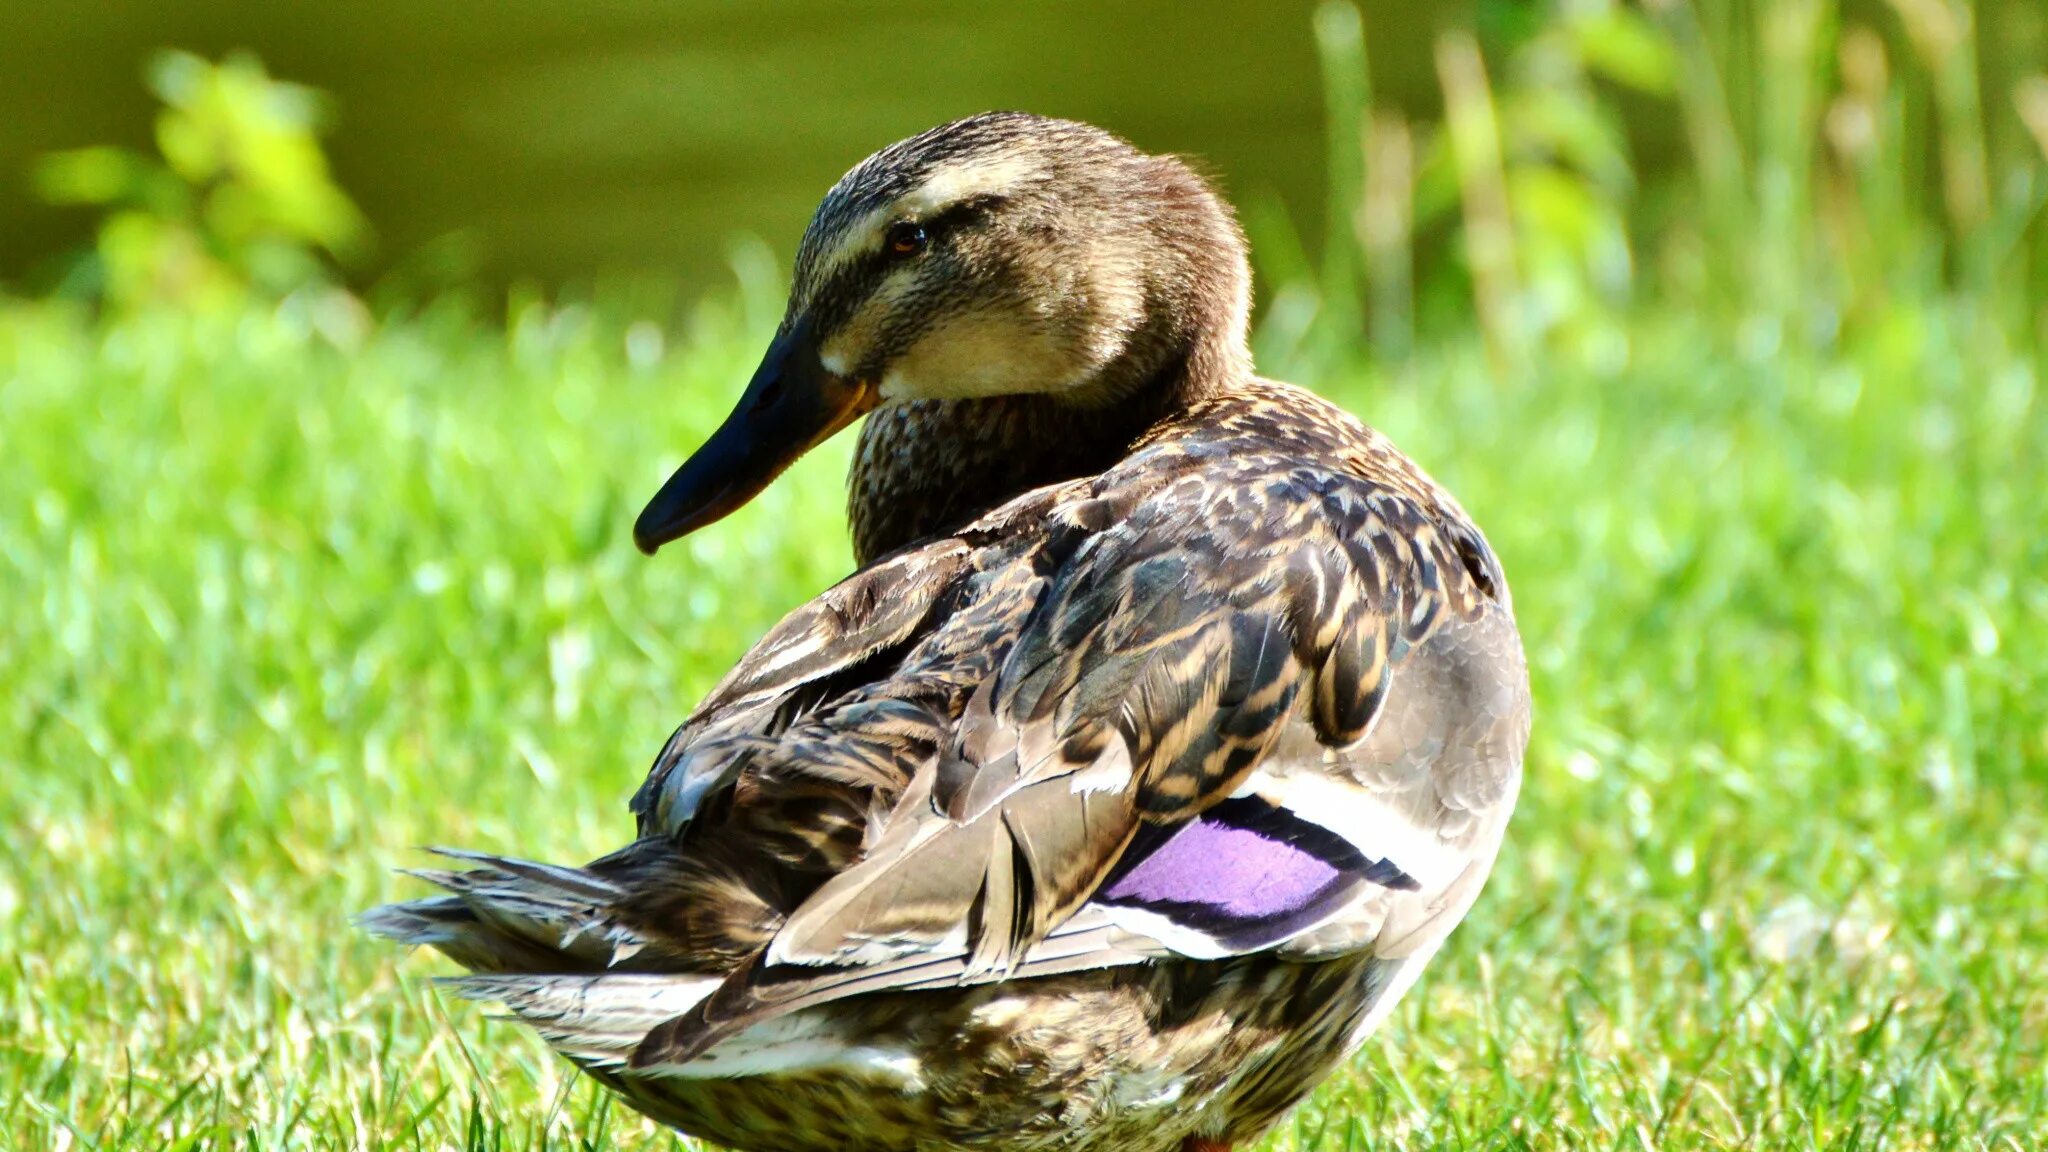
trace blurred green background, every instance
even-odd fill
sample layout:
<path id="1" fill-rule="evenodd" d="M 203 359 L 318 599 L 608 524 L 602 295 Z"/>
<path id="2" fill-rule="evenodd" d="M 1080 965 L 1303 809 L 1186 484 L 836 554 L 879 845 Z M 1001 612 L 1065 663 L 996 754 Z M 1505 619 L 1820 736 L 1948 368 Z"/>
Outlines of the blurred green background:
<path id="1" fill-rule="evenodd" d="M 0 645 L 0 1143 L 24 1148 L 599 1149 L 675 1146 L 574 1076 L 525 1033 L 437 996 L 438 960 L 405 960 L 349 927 L 351 913 L 418 888 L 390 871 L 431 842 L 575 861 L 617 846 L 643 765 L 691 704 L 782 613 L 845 573 L 842 436 L 731 519 L 647 560 L 627 538 L 637 506 L 728 409 L 780 314 L 788 259 L 815 197 L 862 154 L 939 120 L 997 105 L 1072 115 L 1208 160 L 1246 216 L 1259 279 L 1259 366 L 1327 393 L 1386 431 L 1461 497 L 1504 558 L 1530 654 L 1537 713 L 1524 800 L 1486 898 L 1394 1020 L 1266 1149 L 2038 1149 L 2048 1125 L 2048 409 L 2048 11 L 2036 0 L 1482 0 L 1450 5 L 484 4 L 0 4 Z"/>
<path id="2" fill-rule="evenodd" d="M 668 0 L 600 3 L 276 4 L 234 0 L 165 5 L 137 0 L 54 6 L 7 1 L 0 16 L 0 276 L 44 269 L 90 230 L 89 214 L 48 209 L 16 175 L 40 152 L 102 143 L 147 144 L 151 100 L 135 82 L 139 61 L 170 45 L 216 58 L 232 49 L 252 50 L 278 74 L 332 93 L 337 114 L 328 144 L 339 177 L 375 224 L 379 241 L 365 275 L 453 235 L 498 279 L 528 274 L 550 282 L 620 271 L 680 275 L 699 288 L 722 274 L 724 238 L 748 230 L 786 244 L 821 188 L 872 146 L 972 110 L 1010 106 L 1104 122 L 1150 147 L 1203 155 L 1240 199 L 1280 201 L 1317 234 L 1327 182 L 1312 0 L 1019 4 Z M 1432 48 L 1439 31 L 1468 26 L 1499 52 L 1528 39 L 1547 19 L 1548 5 L 1521 0 L 1416 5 L 1377 0 L 1364 4 L 1376 99 L 1420 118 L 1442 107 Z M 2048 11 L 2033 0 L 1983 0 L 1970 37 L 1988 133 L 2007 147 L 2023 132 L 2006 94 L 2042 58 Z M 1626 122 L 1632 165 L 1647 180 L 1682 178 L 1687 146 L 1683 107 L 1670 100 L 1607 93 Z M 1769 3 L 1703 5 L 1706 32 L 1751 55 Z M 1873 29 L 1897 58 L 1914 58 L 1905 21 L 1882 0 L 1842 4 L 1841 26 Z M 1723 94 L 1738 131 L 1768 113 L 1750 74 L 1732 72 Z"/>
<path id="3" fill-rule="evenodd" d="M 1320 203 L 1320 93 L 1308 3 L 971 4 L 770 2 L 498 3 L 287 5 L 227 1 L 174 5 L 122 1 L 57 8 L 10 2 L 0 20 L 0 99 L 13 112 L 0 126 L 0 162 L 12 173 L 34 152 L 111 141 L 144 144 L 150 106 L 134 82 L 137 62 L 158 46 L 178 45 L 212 56 L 238 47 L 255 51 L 278 73 L 331 92 L 341 112 L 330 143 L 338 174 L 377 225 L 385 261 L 452 233 L 468 236 L 494 273 L 560 279 L 622 270 L 683 275 L 699 287 L 723 272 L 722 243 L 737 229 L 789 239 L 826 184 L 874 146 L 968 112 L 1007 106 L 1106 122 L 1156 148 L 1201 152 L 1240 189 L 1287 196 L 1299 208 Z M 38 210 L 27 189 L 10 179 L 0 206 L 0 267 L 28 267 L 78 242 L 87 221 Z M 1429 23 L 1407 17 L 1383 69 L 1408 94 L 1427 99 Z"/>

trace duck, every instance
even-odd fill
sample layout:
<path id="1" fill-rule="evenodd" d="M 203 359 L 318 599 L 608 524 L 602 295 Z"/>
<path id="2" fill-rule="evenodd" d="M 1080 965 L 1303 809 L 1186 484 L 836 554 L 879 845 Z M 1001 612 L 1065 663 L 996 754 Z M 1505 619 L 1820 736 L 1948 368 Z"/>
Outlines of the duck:
<path id="1" fill-rule="evenodd" d="M 450 866 L 415 873 L 439 891 L 362 915 L 372 933 L 442 953 L 464 969 L 452 991 L 498 1004 L 646 1117 L 721 1147 L 768 1152 L 1225 1152 L 1254 1144 L 1373 1035 L 1476 901 L 1518 797 L 1531 714 L 1526 663 L 1501 562 L 1458 502 L 1384 436 L 1309 390 L 1258 376 L 1247 348 L 1252 286 L 1247 244 L 1231 208 L 1195 167 L 1084 123 L 1020 113 L 988 113 L 939 126 L 874 152 L 832 186 L 801 237 L 785 316 L 731 415 L 661 486 L 633 527 L 647 554 L 742 507 L 798 457 L 863 417 L 847 487 L 856 571 L 769 629 L 667 740 L 634 798 L 631 843 L 580 867 L 444 848 Z"/>

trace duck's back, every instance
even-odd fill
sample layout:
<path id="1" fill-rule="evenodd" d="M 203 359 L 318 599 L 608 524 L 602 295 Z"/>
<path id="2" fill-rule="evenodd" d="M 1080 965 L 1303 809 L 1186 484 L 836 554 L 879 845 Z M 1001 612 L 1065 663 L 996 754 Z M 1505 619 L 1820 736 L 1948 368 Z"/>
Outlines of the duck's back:
<path id="1" fill-rule="evenodd" d="M 658 1117 L 742 1148 L 1174 1148 L 1189 1134 L 1247 1139 L 1279 1116 L 1370 1031 L 1466 911 L 1490 867 L 1517 790 L 1528 719 L 1526 673 L 1499 564 L 1459 506 L 1376 433 L 1298 388 L 1255 381 L 1159 425 L 1107 472 L 1033 491 L 967 524 L 881 559 L 794 613 L 758 644 L 668 743 L 635 802 L 642 839 L 581 871 L 498 862 L 444 878 L 455 897 L 385 910 L 382 927 L 503 977 L 474 981 Z"/>

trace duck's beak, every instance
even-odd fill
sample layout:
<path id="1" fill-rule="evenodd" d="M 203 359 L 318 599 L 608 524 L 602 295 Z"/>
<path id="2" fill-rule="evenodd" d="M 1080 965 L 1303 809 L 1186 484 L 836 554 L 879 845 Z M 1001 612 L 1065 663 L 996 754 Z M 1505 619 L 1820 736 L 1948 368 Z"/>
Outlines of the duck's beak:
<path id="1" fill-rule="evenodd" d="M 720 519 L 748 502 L 799 457 L 874 407 L 874 389 L 825 370 L 807 317 L 778 334 L 731 416 L 669 479 L 641 513 L 633 529 L 636 546 L 650 555 L 663 545 Z"/>

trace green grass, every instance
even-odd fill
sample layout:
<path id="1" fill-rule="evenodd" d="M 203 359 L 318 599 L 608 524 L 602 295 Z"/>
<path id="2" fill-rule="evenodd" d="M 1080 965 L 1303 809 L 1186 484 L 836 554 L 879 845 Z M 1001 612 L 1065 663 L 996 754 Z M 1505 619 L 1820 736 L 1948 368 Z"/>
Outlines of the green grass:
<path id="1" fill-rule="evenodd" d="M 1484 45 L 1451 28 L 1433 57 L 1454 125 L 1412 120 L 1365 76 L 1367 25 L 1338 3 L 1317 19 L 1330 114 L 1332 223 L 1320 255 L 1249 198 L 1265 290 L 1264 367 L 1324 390 L 1384 429 L 1458 493 L 1504 557 L 1531 657 L 1537 713 L 1524 797 L 1487 896 L 1383 1034 L 1276 1135 L 1267 1149 L 2036 1150 L 2048 1133 L 2048 349 L 2048 82 L 1991 74 L 1943 38 L 1971 18 L 2021 73 L 2040 69 L 2044 33 L 2012 4 L 1483 3 Z M 440 960 L 405 957 L 349 927 L 353 912 L 421 888 L 391 872 L 435 842 L 580 861 L 630 834 L 624 802 L 671 726 L 762 629 L 845 571 L 842 437 L 733 519 L 647 561 L 627 540 L 638 504 L 728 408 L 781 307 L 764 259 L 665 337 L 645 300 L 562 307 L 520 295 L 501 326 L 444 299 L 354 325 L 314 293 L 195 318 L 175 305 L 200 243 L 129 253 L 101 237 L 101 271 L 139 260 L 143 304 L 96 319 L 60 303 L 0 302 L 0 1144 L 30 1149 L 377 1148 L 502 1152 L 680 1147 L 576 1077 L 524 1031 L 434 991 Z M 1681 126 L 1686 163 L 1655 179 L 1634 169 L 1617 90 L 1634 90 L 1634 122 Z"/>
<path id="2" fill-rule="evenodd" d="M 840 443 L 817 454 L 737 518 L 647 561 L 626 536 L 637 503 L 724 410 L 751 366 L 777 302 L 757 288 L 749 305 L 709 303 L 659 357 L 609 309 L 521 307 L 501 333 L 449 307 L 386 323 L 344 356 L 288 309 L 202 321 L 155 313 L 100 325 L 43 305 L 0 309 L 0 1137 L 21 1148 L 650 1148 L 674 1143 L 578 1080 L 522 1031 L 434 991 L 441 961 L 406 957 L 350 929 L 352 912 L 419 887 L 389 872 L 435 842 L 576 861 L 629 834 L 624 801 L 669 728 L 764 626 L 844 571 Z M 1822 345 L 1732 337 L 1675 309 L 1631 318 L 1626 370 L 1497 377 L 1475 338 L 1433 346 L 1397 369 L 1326 367 L 1308 380 L 1385 429 L 1460 494 L 1505 557 L 1533 666 L 1538 713 L 1525 793 L 1492 887 L 1424 984 L 1365 1053 L 1274 1138 L 1271 1149 L 2035 1149 L 2048 1128 L 2048 802 L 2048 426 L 2038 350 L 1963 305 L 1927 305 L 1865 323 Z"/>

